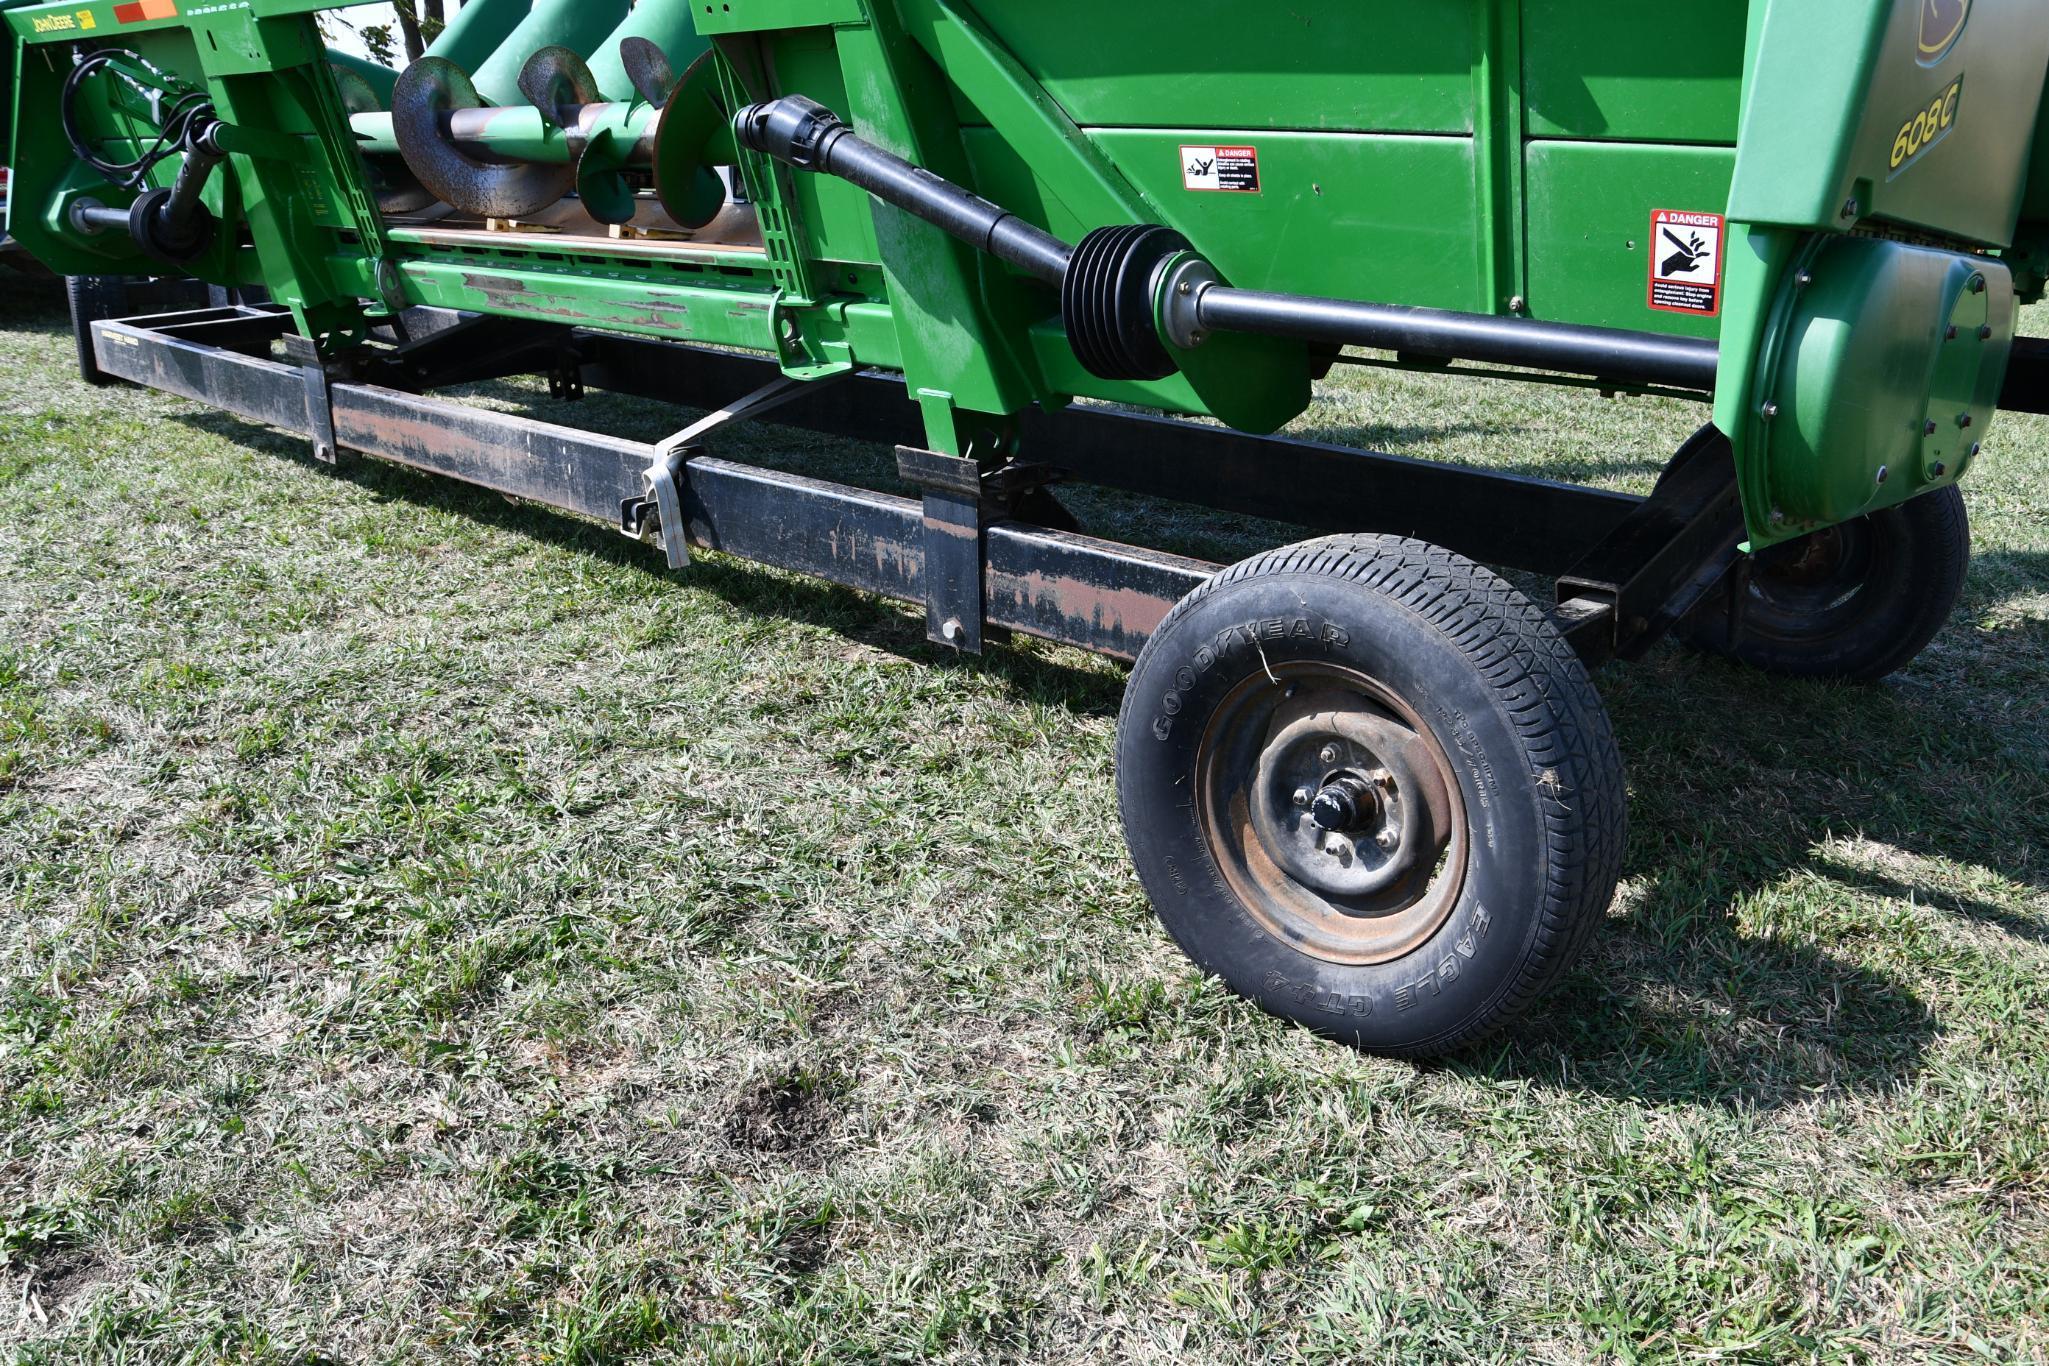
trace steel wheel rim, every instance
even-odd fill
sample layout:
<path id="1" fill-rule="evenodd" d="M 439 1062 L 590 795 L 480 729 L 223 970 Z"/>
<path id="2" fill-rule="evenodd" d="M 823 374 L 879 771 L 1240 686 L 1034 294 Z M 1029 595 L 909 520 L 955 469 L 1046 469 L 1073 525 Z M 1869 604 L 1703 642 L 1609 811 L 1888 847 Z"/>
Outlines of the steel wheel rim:
<path id="1" fill-rule="evenodd" d="M 1281 664 L 1241 683 L 1224 698 L 1199 741 L 1195 758 L 1195 812 L 1206 845 L 1236 899 L 1265 931 L 1302 952 L 1335 965 L 1359 966 L 1393 961 L 1416 951 L 1436 936 L 1458 904 L 1466 880 L 1469 848 L 1464 801 L 1450 757 L 1418 713 L 1390 688 L 1362 672 L 1333 664 Z"/>
<path id="2" fill-rule="evenodd" d="M 1887 549 L 1869 518 L 1818 531 L 1800 540 L 1763 552 L 1750 582 L 1746 629 L 1765 636 L 1804 639 L 1846 628 L 1862 618 L 1870 608 L 1872 583 L 1880 577 L 1888 561 Z"/>

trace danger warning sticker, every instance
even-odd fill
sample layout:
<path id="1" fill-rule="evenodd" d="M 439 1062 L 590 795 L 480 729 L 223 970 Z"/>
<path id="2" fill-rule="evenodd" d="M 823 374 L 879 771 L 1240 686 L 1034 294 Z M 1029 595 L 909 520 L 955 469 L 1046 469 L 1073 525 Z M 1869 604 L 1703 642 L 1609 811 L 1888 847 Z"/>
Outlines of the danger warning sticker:
<path id="1" fill-rule="evenodd" d="M 1650 232 L 1650 272 L 1648 304 L 1654 310 L 1709 316 L 1719 315 L 1721 303 L 1724 221 L 1720 214 L 1661 210 L 1652 213 Z"/>
<path id="2" fill-rule="evenodd" d="M 1257 148 L 1249 146 L 1182 146 L 1180 150 L 1183 162 L 1184 186 L 1189 191 L 1256 193 L 1260 192 L 1260 183 Z"/>

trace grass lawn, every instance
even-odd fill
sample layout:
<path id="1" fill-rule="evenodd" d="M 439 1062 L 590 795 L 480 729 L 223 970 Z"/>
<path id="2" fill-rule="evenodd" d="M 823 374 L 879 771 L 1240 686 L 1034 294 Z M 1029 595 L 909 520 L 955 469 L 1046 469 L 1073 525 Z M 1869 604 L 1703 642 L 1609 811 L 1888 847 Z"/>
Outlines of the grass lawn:
<path id="1" fill-rule="evenodd" d="M 2042 1360 L 2049 1356 L 2049 421 L 2004 417 L 1969 490 L 1979 553 L 1963 612 L 1915 667 L 1879 689 L 1783 684 L 1669 646 L 1602 679 L 1632 776 L 1628 881 L 1591 956 L 1525 1028 L 1450 1062 L 1420 1067 L 1357 1055 L 1263 1016 L 1190 969 L 1151 919 L 1117 836 L 1110 756 L 1121 669 L 1028 641 L 965 661 L 925 645 L 919 617 L 857 594 L 711 556 L 679 576 L 611 531 L 372 463 L 330 475 L 294 440 L 162 395 L 78 387 L 55 294 L 0 284 L 0 1341 L 22 1361 L 997 1359 Z M 1389 449 L 1645 489 L 1700 410 L 1519 386 L 1344 374 L 1300 427 Z M 1073 499 L 1092 530 L 1230 560 L 1294 533 L 1102 496 Z M 763 426 L 721 452 L 840 476 L 887 473 L 884 453 Z M 681 425 L 675 412 L 593 398 L 572 419 L 644 437 Z M 480 401 L 550 411 L 544 391 L 496 385 Z"/>

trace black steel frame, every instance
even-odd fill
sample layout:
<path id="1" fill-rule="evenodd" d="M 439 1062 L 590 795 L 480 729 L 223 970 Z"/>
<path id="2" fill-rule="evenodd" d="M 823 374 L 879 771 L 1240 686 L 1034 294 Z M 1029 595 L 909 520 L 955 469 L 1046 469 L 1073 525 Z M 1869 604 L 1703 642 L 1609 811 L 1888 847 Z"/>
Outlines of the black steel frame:
<path id="1" fill-rule="evenodd" d="M 873 374 L 830 386 L 777 410 L 775 422 L 898 446 L 900 473 L 921 490 L 919 500 L 696 455 L 682 463 L 678 483 L 688 543 L 925 606 L 933 639 L 977 650 L 984 629 L 1015 631 L 1129 660 L 1172 606 L 1219 566 L 1073 532 L 1043 486 L 1061 481 L 1090 483 L 1328 531 L 1387 531 L 1416 536 L 1486 562 L 1559 578 L 1558 625 L 1590 662 L 1638 654 L 1716 586 L 1735 559 L 1741 528 L 1726 443 L 1704 431 L 1650 500 L 1542 480 L 1090 407 L 1025 414 L 1017 442 L 1033 463 L 991 471 L 919 451 L 924 428 L 900 378 Z M 547 374 L 558 397 L 596 388 L 715 411 L 780 377 L 774 361 L 705 347 L 425 310 L 407 315 L 375 345 L 326 365 L 291 349 L 292 319 L 280 309 L 237 306 L 92 325 L 98 364 L 108 375 L 197 400 L 255 422 L 310 437 L 323 460 L 359 452 L 639 531 L 657 447 L 427 396 L 436 387 L 516 375 Z"/>

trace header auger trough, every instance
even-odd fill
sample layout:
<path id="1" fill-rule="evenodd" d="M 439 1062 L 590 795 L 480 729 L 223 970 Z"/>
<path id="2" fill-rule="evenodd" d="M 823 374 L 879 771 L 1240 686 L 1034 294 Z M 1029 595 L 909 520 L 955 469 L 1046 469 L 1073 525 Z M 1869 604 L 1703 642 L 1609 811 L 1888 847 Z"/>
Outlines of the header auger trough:
<path id="1" fill-rule="evenodd" d="M 2049 264 L 2049 0 L 1709 0 L 1684 14 L 1630 0 L 1302 0 L 1274 9 L 1193 0 L 469 0 L 424 58 L 398 73 L 326 51 L 313 0 L 0 2 L 16 48 L 6 72 L 14 236 L 70 276 L 184 273 L 233 292 L 225 307 L 90 325 L 88 358 L 104 374 L 180 393 L 309 437 L 324 462 L 364 452 L 612 523 L 682 567 L 704 546 L 922 604 L 933 640 L 970 653 L 1010 630 L 1135 660 L 1116 749 L 1130 852 L 1163 922 L 1196 961 L 1269 1009 L 1374 1050 L 1448 1050 L 1529 1008 L 1600 924 L 1621 868 L 1625 796 L 1621 762 L 1587 669 L 1672 635 L 1782 674 L 1877 679 L 1925 647 L 1956 601 L 1969 549 L 1958 489 L 2003 408 L 2044 411 L 2046 343 L 2015 334 Z M 1304 410 L 1315 378 L 1342 361 L 1698 398 L 1704 423 L 1644 499 L 1269 436 Z M 1109 484 L 1331 532 L 1228 569 L 1082 535 L 1056 497 L 1062 481 Z M 654 447 L 429 398 L 451 384 L 522 374 L 678 402 L 712 414 Z M 721 430 L 763 416 L 896 445 L 909 499 L 720 461 Z M 1556 600 L 1535 604 L 1481 563 L 1554 578 Z"/>

